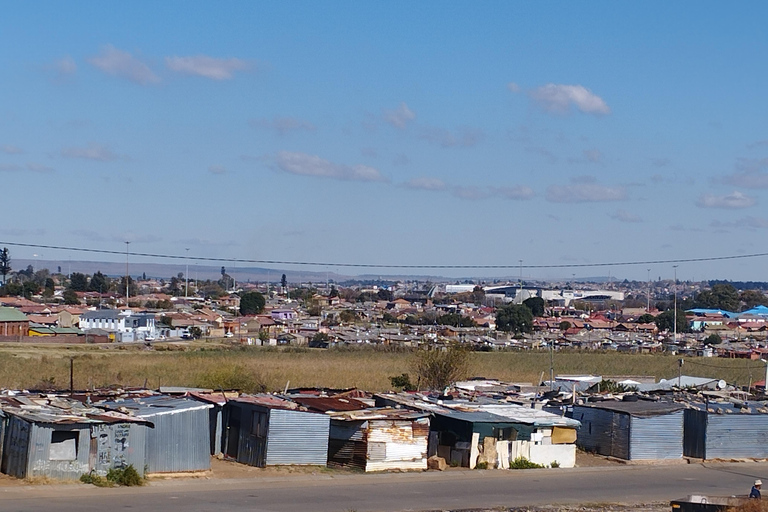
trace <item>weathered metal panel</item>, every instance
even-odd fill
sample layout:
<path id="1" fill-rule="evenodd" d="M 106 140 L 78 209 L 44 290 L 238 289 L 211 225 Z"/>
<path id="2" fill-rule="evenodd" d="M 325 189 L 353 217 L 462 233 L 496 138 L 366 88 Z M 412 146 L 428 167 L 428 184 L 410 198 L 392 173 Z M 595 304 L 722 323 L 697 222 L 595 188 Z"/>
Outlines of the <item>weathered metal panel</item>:
<path id="1" fill-rule="evenodd" d="M 237 427 L 238 435 L 238 441 L 236 461 L 256 467 L 266 467 L 266 451 L 270 410 L 266 407 L 250 404 L 236 402 L 231 404 L 230 424 L 236 417 L 239 423 Z"/>
<path id="2" fill-rule="evenodd" d="M 43 476 L 54 479 L 67 480 L 78 480 L 81 475 L 89 472 L 90 434 L 90 425 L 71 425 L 31 424 L 29 431 L 27 468 L 26 477 Z"/>
<path id="3" fill-rule="evenodd" d="M 768 458 L 768 414 L 708 414 L 708 421 L 706 429 L 706 442 L 705 459 L 726 458 Z"/>
<path id="4" fill-rule="evenodd" d="M 270 411 L 267 447 L 266 465 L 325 465 L 327 461 L 330 419 L 327 415 L 307 412 L 275 409 Z"/>
<path id="5" fill-rule="evenodd" d="M 400 420 L 369 420 L 368 437 L 368 462 L 366 466 L 366 471 L 378 471 L 392 469 L 406 470 L 427 468 L 427 451 L 429 427 L 429 418 L 423 418 L 412 421 Z"/>
<path id="6" fill-rule="evenodd" d="M 331 419 L 329 434 L 329 441 L 327 465 L 333 467 L 356 468 L 365 471 L 367 460 L 367 437 L 368 421 L 352 421 Z"/>
<path id="7" fill-rule="evenodd" d="M 154 428 L 147 431 L 145 444 L 147 467 L 148 473 L 197 471 L 210 469 L 210 436 L 208 412 L 207 408 L 197 409 L 175 410 L 157 414 L 146 414 L 141 416 L 154 423 Z"/>
<path id="8" fill-rule="evenodd" d="M 622 413 L 589 407 L 574 406 L 572 414 L 573 418 L 581 422 L 581 426 L 577 434 L 577 445 L 584 450 L 608 456 L 613 456 L 625 459 L 629 459 L 629 416 Z"/>
<path id="9" fill-rule="evenodd" d="M 707 414 L 705 410 L 686 409 L 684 412 L 684 426 L 683 449 L 684 456 L 705 459 L 706 455 L 705 449 L 707 433 Z"/>
<path id="10" fill-rule="evenodd" d="M 683 455 L 683 410 L 672 413 L 648 417 L 631 417 L 629 460 L 666 459 L 680 459 Z"/>
<path id="11" fill-rule="evenodd" d="M 1 470 L 4 473 L 19 478 L 26 478 L 28 466 L 28 455 L 31 424 L 15 416 L 11 416 L 9 420 L 5 438 Z"/>
<path id="12" fill-rule="evenodd" d="M 131 465 L 143 476 L 145 470 L 146 460 L 145 455 L 147 426 L 133 423 L 119 423 L 117 424 L 99 424 L 91 426 L 91 433 L 90 468 L 98 475 L 105 476 L 110 469 L 123 469 Z"/>

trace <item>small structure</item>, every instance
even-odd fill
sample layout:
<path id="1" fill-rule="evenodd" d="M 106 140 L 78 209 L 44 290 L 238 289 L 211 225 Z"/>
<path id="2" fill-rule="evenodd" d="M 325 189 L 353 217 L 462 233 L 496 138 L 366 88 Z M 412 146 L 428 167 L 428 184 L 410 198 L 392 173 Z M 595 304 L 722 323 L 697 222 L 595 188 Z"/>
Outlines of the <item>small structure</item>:
<path id="1" fill-rule="evenodd" d="M 703 459 L 732 458 L 768 458 L 768 409 L 765 403 L 749 403 L 737 401 L 727 402 L 692 403 L 684 412 L 684 429 L 683 452 L 685 456 Z"/>
<path id="2" fill-rule="evenodd" d="M 14 308 L 10 307 L 0 307 L 0 336 L 29 336 L 29 319 L 25 314 Z"/>
<path id="3" fill-rule="evenodd" d="M 358 468 L 367 472 L 389 470 L 427 470 L 427 453 L 430 424 L 428 413 L 416 412 L 405 409 L 383 408 L 372 408 L 363 410 L 336 412 L 330 413 L 331 419 L 327 463 L 329 467 Z"/>
<path id="4" fill-rule="evenodd" d="M 152 473 L 201 471 L 210 469 L 210 453 L 211 453 L 208 410 L 212 408 L 213 404 L 182 398 L 176 398 L 160 395 L 100 402 L 99 406 L 124 413 L 154 423 L 155 428 L 147 432 L 145 447 L 147 472 Z"/>
<path id="5" fill-rule="evenodd" d="M 18 478 L 25 478 L 38 476 L 66 480 L 77 480 L 84 474 L 93 472 L 104 477 L 110 469 L 124 468 L 131 464 L 141 475 L 145 471 L 145 435 L 152 423 L 127 416 L 121 413 L 107 412 L 74 401 L 59 398 L 53 399 L 42 397 L 17 396 L 12 398 L 3 397 L 0 436 L 3 440 L 2 461 L 0 468 L 2 472 Z"/>
<path id="6" fill-rule="evenodd" d="M 302 408 L 296 403 L 269 395 L 250 395 L 228 401 L 224 409 L 224 419 L 225 431 L 223 445 L 225 454 L 238 462 L 258 467 L 281 465 L 325 465 L 327 461 L 330 418 L 325 414 L 309 412 Z"/>
<path id="7" fill-rule="evenodd" d="M 216 456 L 222 454 L 223 444 L 222 446 L 224 428 L 223 417 L 223 411 L 224 407 L 228 401 L 239 397 L 239 393 L 234 391 L 226 392 L 214 392 L 210 390 L 190 390 L 184 395 L 190 398 L 201 402 L 211 404 L 212 408 L 209 411 L 209 426 L 211 449 L 211 455 Z"/>
<path id="8" fill-rule="evenodd" d="M 487 463 L 491 467 L 508 468 L 509 460 L 522 457 L 538 464 L 548 466 L 555 462 L 561 467 L 571 467 L 575 465 L 576 431 L 581 423 L 573 419 L 537 409 L 486 398 L 472 402 L 465 400 L 436 400 L 418 395 L 400 394 L 381 394 L 376 396 L 376 406 L 401 406 L 420 411 L 431 413 L 429 455 L 437 455 L 460 466 L 474 468 L 478 461 Z"/>
<path id="9" fill-rule="evenodd" d="M 683 455 L 683 413 L 684 405 L 672 402 L 630 401 L 604 401 L 573 406 L 572 417 L 581 422 L 576 442 L 580 448 L 603 455 L 629 460 L 680 459 Z"/>

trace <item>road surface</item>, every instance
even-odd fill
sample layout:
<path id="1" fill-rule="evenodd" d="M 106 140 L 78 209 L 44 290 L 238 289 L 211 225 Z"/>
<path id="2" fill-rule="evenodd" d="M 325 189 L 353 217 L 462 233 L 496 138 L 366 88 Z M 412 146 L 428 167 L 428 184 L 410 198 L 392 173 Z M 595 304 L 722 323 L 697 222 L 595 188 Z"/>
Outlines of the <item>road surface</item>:
<path id="1" fill-rule="evenodd" d="M 142 488 L 103 489 L 79 484 L 5 487 L 0 489 L 0 511 L 32 511 L 53 510 L 61 512 L 100 511 L 116 512 L 126 510 L 182 512 L 225 511 L 278 512 L 383 512 L 461 509 L 465 508 L 588 503 L 645 503 L 669 500 L 696 493 L 719 495 L 747 494 L 755 478 L 768 479 L 768 463 L 745 462 L 739 463 L 674 464 L 563 469 L 463 471 L 362 475 L 330 475 L 325 473 L 246 479 L 194 479 L 154 482 Z"/>

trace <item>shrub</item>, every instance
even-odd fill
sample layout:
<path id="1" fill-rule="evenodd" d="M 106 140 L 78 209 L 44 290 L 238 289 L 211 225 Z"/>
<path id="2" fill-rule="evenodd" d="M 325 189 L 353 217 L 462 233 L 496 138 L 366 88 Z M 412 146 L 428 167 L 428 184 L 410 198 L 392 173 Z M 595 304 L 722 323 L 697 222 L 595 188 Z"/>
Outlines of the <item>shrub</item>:
<path id="1" fill-rule="evenodd" d="M 555 460 L 550 463 L 550 467 L 553 468 L 558 468 L 560 467 L 560 463 L 559 462 Z"/>
<path id="2" fill-rule="evenodd" d="M 483 470 L 488 469 L 488 463 L 486 462 L 478 462 L 475 467 L 475 469 Z"/>
<path id="3" fill-rule="evenodd" d="M 510 469 L 527 469 L 544 468 L 544 466 L 530 461 L 527 459 L 521 456 L 510 462 Z"/>
<path id="4" fill-rule="evenodd" d="M 100 487 L 129 486 L 142 486 L 145 482 L 144 478 L 140 475 L 132 465 L 118 469 L 114 468 L 109 470 L 105 478 L 98 475 L 92 472 L 81 475 L 80 481 L 87 484 L 91 484 Z"/>
<path id="5" fill-rule="evenodd" d="M 389 379 L 391 384 L 393 388 L 400 389 L 407 391 L 414 391 L 416 388 L 410 380 L 408 373 L 404 373 L 399 376 L 390 376 Z"/>

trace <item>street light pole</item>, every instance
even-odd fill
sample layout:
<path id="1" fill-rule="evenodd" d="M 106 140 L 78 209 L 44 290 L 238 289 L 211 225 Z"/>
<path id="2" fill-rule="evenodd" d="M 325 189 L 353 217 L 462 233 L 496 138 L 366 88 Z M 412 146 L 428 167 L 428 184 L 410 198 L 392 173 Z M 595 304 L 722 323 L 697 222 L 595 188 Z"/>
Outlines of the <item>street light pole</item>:
<path id="1" fill-rule="evenodd" d="M 647 269 L 648 274 L 647 281 L 647 289 L 648 287 L 647 296 L 647 306 L 646 313 L 650 313 L 650 295 L 651 291 L 650 276 L 650 269 Z"/>
<path id="2" fill-rule="evenodd" d="M 520 302 L 522 305 L 523 299 L 523 294 L 522 290 L 523 286 L 522 277 L 522 265 L 523 261 L 521 258 L 519 261 L 520 266 L 519 285 Z"/>

